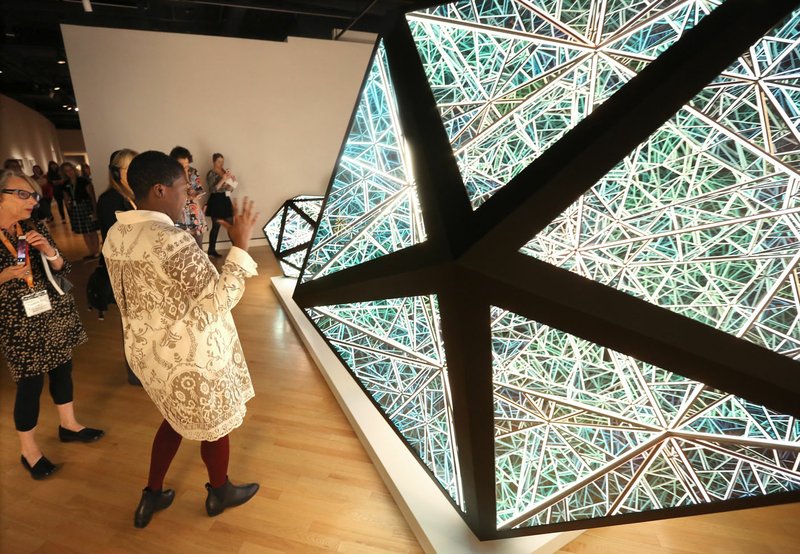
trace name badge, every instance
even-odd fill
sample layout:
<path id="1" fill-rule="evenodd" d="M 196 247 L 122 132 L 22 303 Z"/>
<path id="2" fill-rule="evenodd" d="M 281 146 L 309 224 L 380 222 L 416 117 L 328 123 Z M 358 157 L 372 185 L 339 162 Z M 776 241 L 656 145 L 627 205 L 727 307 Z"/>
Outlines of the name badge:
<path id="1" fill-rule="evenodd" d="M 52 308 L 47 291 L 44 290 L 22 297 L 23 305 L 27 316 L 30 317 L 43 313 L 52 309 Z"/>

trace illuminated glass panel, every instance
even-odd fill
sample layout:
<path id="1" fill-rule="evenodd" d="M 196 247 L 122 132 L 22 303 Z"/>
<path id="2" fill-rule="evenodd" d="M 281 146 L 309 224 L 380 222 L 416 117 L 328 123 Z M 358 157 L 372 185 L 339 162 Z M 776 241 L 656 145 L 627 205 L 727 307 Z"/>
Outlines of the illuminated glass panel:
<path id="1" fill-rule="evenodd" d="M 407 19 L 474 209 L 478 207 L 568 131 L 576 125 L 721 2 L 717 0 L 678 0 L 653 2 L 638 0 L 464 0 L 409 14 Z"/>
<path id="2" fill-rule="evenodd" d="M 800 489 L 800 422 L 787 416 L 507 311 L 493 307 L 492 323 L 497 522 L 500 529 L 534 526 L 705 503 Z"/>
<path id="3" fill-rule="evenodd" d="M 307 267 L 301 278 L 302 283 L 425 241 L 425 233 L 413 178 L 413 174 L 403 134 L 399 124 L 395 96 L 382 41 L 378 48 L 361 94 L 335 174 L 309 255 Z"/>
<path id="4" fill-rule="evenodd" d="M 523 252 L 786 355 L 800 359 L 800 339 L 798 262 L 800 258 L 800 49 L 800 11 L 762 39 L 741 58 L 523 248 Z"/>
<path id="5" fill-rule="evenodd" d="M 280 265 L 284 275 L 290 277 L 299 277 L 312 237 L 323 201 L 323 196 L 313 196 L 301 195 L 286 201 L 279 211 L 272 217 L 264 227 L 263 231 Z"/>
<path id="6" fill-rule="evenodd" d="M 452 407 L 445 353 L 441 338 L 438 302 L 436 296 L 421 296 L 345 305 L 319 307 L 305 310 L 319 330 L 339 355 L 349 370 L 369 393 L 383 413 L 458 505 L 462 506 L 462 494 L 455 443 L 452 431 Z"/>

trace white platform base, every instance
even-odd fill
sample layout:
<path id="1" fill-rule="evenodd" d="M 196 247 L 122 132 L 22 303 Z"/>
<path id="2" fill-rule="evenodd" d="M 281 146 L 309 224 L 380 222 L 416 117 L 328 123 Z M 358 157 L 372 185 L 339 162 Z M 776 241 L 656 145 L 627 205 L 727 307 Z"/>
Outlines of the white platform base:
<path id="1" fill-rule="evenodd" d="M 430 553 L 454 554 L 471 553 L 524 554 L 552 554 L 579 535 L 582 531 L 576 531 L 490 541 L 479 541 L 433 481 L 365 394 L 292 299 L 296 280 L 282 277 L 272 277 L 272 285 L 290 319 L 387 486 L 424 550 Z"/>

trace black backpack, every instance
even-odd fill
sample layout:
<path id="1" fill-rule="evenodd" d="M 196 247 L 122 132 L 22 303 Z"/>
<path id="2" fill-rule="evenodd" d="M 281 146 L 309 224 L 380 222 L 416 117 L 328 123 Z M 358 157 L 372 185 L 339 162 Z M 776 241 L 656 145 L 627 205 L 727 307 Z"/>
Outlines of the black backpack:
<path id="1" fill-rule="evenodd" d="M 98 319 L 104 319 L 103 312 L 107 311 L 109 304 L 115 303 L 113 292 L 106 266 L 98 266 L 88 279 L 86 288 L 87 298 L 90 309 L 98 310 Z"/>

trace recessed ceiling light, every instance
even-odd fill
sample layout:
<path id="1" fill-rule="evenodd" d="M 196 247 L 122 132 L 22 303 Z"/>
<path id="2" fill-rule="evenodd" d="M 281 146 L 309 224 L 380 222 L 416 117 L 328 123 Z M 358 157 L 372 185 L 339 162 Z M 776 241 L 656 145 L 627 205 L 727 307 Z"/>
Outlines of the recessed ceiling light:
<path id="1" fill-rule="evenodd" d="M 66 60 L 61 59 L 56 62 L 61 65 L 68 63 L 66 61 Z"/>
<path id="2" fill-rule="evenodd" d="M 76 107 L 75 106 L 74 111 L 78 112 L 80 110 L 78 109 L 80 108 Z"/>
<path id="3" fill-rule="evenodd" d="M 67 105 L 62 105 L 62 108 L 66 108 L 69 106 Z"/>
<path id="4" fill-rule="evenodd" d="M 53 88 L 54 91 L 58 91 L 62 88 L 58 86 L 57 86 Z"/>

